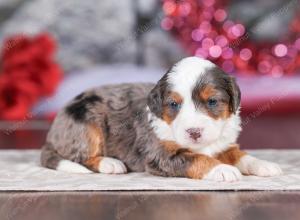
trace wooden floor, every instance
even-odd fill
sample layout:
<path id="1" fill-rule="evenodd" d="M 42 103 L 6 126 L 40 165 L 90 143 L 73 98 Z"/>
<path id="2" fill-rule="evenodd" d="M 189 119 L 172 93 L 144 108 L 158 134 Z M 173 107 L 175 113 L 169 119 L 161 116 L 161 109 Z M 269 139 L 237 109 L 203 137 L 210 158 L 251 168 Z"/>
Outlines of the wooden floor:
<path id="1" fill-rule="evenodd" d="M 209 220 L 284 220 L 300 220 L 300 192 L 259 192 L 257 191 L 231 192 L 164 192 L 166 191 L 157 192 L 150 192 L 54 192 L 50 193 L 34 192 L 14 192 L 0 193 L 0 220 L 31 220 L 35 219 L 50 220 L 72 219 L 73 220 L 83 220 L 138 219 L 153 219 L 168 220 L 179 219 L 183 220 L 187 219 L 196 220 L 202 219 Z"/>

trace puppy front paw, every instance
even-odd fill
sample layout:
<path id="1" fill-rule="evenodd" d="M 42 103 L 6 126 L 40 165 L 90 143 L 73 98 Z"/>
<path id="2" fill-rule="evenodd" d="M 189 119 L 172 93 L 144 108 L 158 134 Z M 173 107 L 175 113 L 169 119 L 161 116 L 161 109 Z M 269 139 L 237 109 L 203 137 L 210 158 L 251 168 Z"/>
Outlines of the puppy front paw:
<path id="1" fill-rule="evenodd" d="M 99 166 L 99 171 L 100 173 L 111 174 L 122 174 L 127 172 L 127 171 L 126 167 L 122 161 L 113 158 L 107 157 L 105 157 L 100 161 Z"/>
<path id="2" fill-rule="evenodd" d="M 258 159 L 249 155 L 247 155 L 242 157 L 237 165 L 236 165 L 240 171 L 244 174 L 249 175 L 253 175 L 263 177 L 268 177 L 281 175 L 283 173 L 281 169 L 278 164 L 270 162 L 263 160 Z"/>
<path id="3" fill-rule="evenodd" d="M 229 165 L 224 164 L 220 164 L 211 169 L 203 178 L 203 179 L 216 181 L 221 182 L 234 182 L 242 179 L 242 176 L 240 172 L 236 167 Z"/>

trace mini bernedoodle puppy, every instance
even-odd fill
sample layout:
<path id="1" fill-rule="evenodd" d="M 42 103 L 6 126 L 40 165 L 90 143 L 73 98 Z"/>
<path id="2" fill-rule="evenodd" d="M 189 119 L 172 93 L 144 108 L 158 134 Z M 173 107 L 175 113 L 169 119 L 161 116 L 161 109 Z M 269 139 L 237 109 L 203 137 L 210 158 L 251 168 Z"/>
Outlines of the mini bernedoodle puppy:
<path id="1" fill-rule="evenodd" d="M 233 77 L 229 76 L 211 62 L 195 57 L 188 57 L 175 64 L 156 84 L 145 83 L 112 85 L 104 86 L 84 92 L 76 97 L 58 114 L 47 137 L 46 142 L 42 149 L 41 162 L 43 166 L 62 171 L 78 173 L 87 173 L 96 172 L 110 174 L 120 174 L 132 171 L 137 172 L 145 171 L 155 175 L 171 177 L 184 177 L 228 182 L 240 180 L 242 175 L 271 176 L 279 175 L 283 172 L 277 164 L 255 158 L 240 150 L 236 141 L 241 129 L 239 112 L 240 100 L 240 90 Z"/>

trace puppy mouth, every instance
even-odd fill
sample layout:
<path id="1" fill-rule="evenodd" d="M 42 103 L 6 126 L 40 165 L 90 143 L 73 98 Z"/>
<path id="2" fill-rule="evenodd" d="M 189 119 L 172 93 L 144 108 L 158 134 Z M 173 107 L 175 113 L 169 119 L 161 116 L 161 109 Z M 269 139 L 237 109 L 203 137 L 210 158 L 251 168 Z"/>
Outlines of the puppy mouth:
<path id="1" fill-rule="evenodd" d="M 203 142 L 203 138 L 200 137 L 200 138 L 195 139 L 188 137 L 186 138 L 189 143 L 194 144 L 201 144 L 199 143 Z"/>
<path id="2" fill-rule="evenodd" d="M 194 144 L 200 144 L 201 142 L 201 138 L 200 138 L 196 140 L 195 139 L 191 139 L 191 142 Z"/>

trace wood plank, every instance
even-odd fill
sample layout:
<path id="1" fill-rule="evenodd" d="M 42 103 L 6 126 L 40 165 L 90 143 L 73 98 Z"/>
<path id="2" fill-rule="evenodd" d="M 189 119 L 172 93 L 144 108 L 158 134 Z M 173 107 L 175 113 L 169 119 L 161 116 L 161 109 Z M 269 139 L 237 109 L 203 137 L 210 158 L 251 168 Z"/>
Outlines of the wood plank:
<path id="1" fill-rule="evenodd" d="M 158 191 L 142 192 L 137 191 L 135 192 L 16 192 L 0 193 L 0 212 L 1 220 L 27 220 L 36 219 L 51 220 L 70 219 L 74 220 L 85 219 L 91 220 L 95 219 L 99 220 L 118 219 L 162 219 L 166 220 L 177 219 L 190 219 L 243 220 L 253 219 L 258 220 L 266 220 L 270 219 L 274 220 L 291 219 L 300 220 L 300 192 L 266 192 L 254 191 L 232 192 L 190 192 L 182 191 L 178 192 L 174 191 L 167 192 L 163 191 L 157 192 Z"/>

